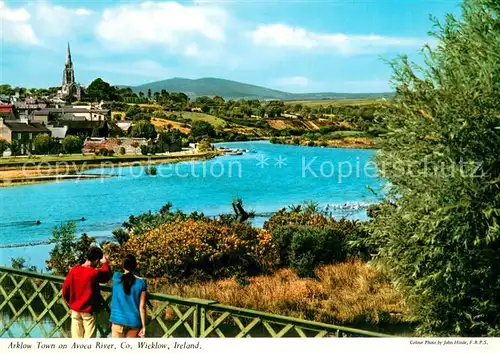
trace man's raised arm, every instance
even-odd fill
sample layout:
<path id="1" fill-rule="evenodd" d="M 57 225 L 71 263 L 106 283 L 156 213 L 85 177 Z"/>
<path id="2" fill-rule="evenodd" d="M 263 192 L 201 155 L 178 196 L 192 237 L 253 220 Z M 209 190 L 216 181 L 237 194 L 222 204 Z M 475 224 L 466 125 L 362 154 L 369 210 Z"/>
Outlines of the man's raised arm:
<path id="1" fill-rule="evenodd" d="M 97 269 L 98 273 L 98 275 L 97 279 L 99 283 L 106 283 L 111 279 L 112 275 L 111 269 L 106 258 L 106 256 L 102 256 L 104 257 L 100 260 L 102 266 L 100 267 L 102 268 Z"/>

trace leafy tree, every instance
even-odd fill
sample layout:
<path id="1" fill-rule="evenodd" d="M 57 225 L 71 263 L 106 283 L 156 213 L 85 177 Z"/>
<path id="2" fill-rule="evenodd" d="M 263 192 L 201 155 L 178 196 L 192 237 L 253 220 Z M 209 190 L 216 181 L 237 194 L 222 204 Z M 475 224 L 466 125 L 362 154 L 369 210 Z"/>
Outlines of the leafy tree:
<path id="1" fill-rule="evenodd" d="M 0 156 L 10 147 L 10 143 L 4 139 L 2 138 L 0 138 Z"/>
<path id="2" fill-rule="evenodd" d="M 128 241 L 129 237 L 129 233 L 122 228 L 118 228 L 112 232 L 113 236 L 113 239 L 120 245 L 122 245 Z"/>
<path id="3" fill-rule="evenodd" d="M 85 98 L 88 100 L 98 101 L 102 100 L 109 101 L 118 100 L 119 96 L 116 88 L 111 85 L 100 78 L 97 78 L 86 88 L 85 93 Z"/>
<path id="4" fill-rule="evenodd" d="M 147 90 L 147 94 L 148 100 L 151 100 L 152 95 L 151 90 L 149 87 Z"/>
<path id="5" fill-rule="evenodd" d="M 411 307 L 413 317 L 418 323 L 418 334 L 469 336 L 500 336 L 500 219 L 500 161 L 497 156 L 500 149 L 500 2 L 491 0 L 465 0 L 462 6 L 462 20 L 449 15 L 443 25 L 437 22 L 434 34 L 440 42 L 436 49 L 426 48 L 426 67 L 421 68 L 411 64 L 405 56 L 392 63 L 397 91 L 394 112 L 385 112 L 388 132 L 376 161 L 382 174 L 390 183 L 389 202 L 380 205 L 373 222 L 373 238 L 378 245 L 380 262 L 386 266 Z"/>
<path id="6" fill-rule="evenodd" d="M 15 94 L 15 90 L 11 87 L 12 86 L 7 84 L 3 84 L 1 85 L 0 86 L 0 94 L 5 95 L 6 95 L 10 96 Z"/>
<path id="7" fill-rule="evenodd" d="M 51 146 L 51 139 L 49 135 L 47 134 L 39 134 L 34 137 L 33 142 L 34 148 L 37 153 L 46 154 L 48 154 L 50 150 Z"/>
<path id="8" fill-rule="evenodd" d="M 137 102 L 138 98 L 138 97 L 129 86 L 126 88 L 118 88 L 117 87 L 116 92 L 121 102 Z M 121 109 L 117 109 L 116 105 L 115 107 L 116 101 L 111 107 L 112 110 L 123 110 L 124 105 L 122 103 L 122 107 Z"/>
<path id="9" fill-rule="evenodd" d="M 167 131 L 161 132 L 159 135 L 156 143 L 158 147 L 159 152 L 173 151 L 173 147 L 176 146 L 178 151 L 182 146 L 182 141 L 186 136 L 185 134 L 176 129 L 170 129 Z"/>
<path id="10" fill-rule="evenodd" d="M 215 104 L 214 100 L 206 96 L 200 96 L 202 97 L 198 97 L 193 101 L 192 105 L 201 108 L 203 112 L 208 113 L 210 110 Z"/>
<path id="11" fill-rule="evenodd" d="M 203 137 L 208 137 L 212 138 L 216 135 L 214 127 L 209 123 L 204 121 L 196 121 L 191 124 L 191 128 L 190 135 L 196 140 L 197 140 Z"/>
<path id="12" fill-rule="evenodd" d="M 127 119 L 131 120 L 136 119 L 134 118 L 142 113 L 142 111 L 138 105 L 132 105 L 127 109 L 125 114 Z"/>
<path id="13" fill-rule="evenodd" d="M 162 89 L 160 93 L 160 95 L 162 99 L 162 101 L 167 101 L 169 98 L 169 93 L 164 89 Z"/>
<path id="14" fill-rule="evenodd" d="M 30 266 L 26 264 L 26 261 L 24 257 L 18 257 L 16 258 L 11 258 L 11 267 L 15 269 L 25 270 L 29 271 L 36 272 L 38 271 L 36 266 Z"/>
<path id="15" fill-rule="evenodd" d="M 140 138 L 152 139 L 156 138 L 157 134 L 154 125 L 150 123 L 151 122 L 144 120 L 142 120 L 138 122 L 132 127 L 130 135 L 133 137 Z"/>
<path id="16" fill-rule="evenodd" d="M 62 150 L 66 153 L 70 154 L 73 153 L 80 153 L 82 150 L 83 146 L 83 142 L 81 138 L 77 136 L 68 135 L 63 139 L 61 144 L 62 146 Z"/>
<path id="17" fill-rule="evenodd" d="M 72 266 L 83 263 L 85 260 L 87 252 L 90 246 L 95 243 L 95 239 L 84 234 L 78 239 L 76 235 L 76 224 L 73 222 L 69 222 L 56 227 L 52 232 L 52 236 L 48 241 L 55 244 L 54 248 L 49 253 L 49 260 L 46 261 L 47 269 L 58 275 L 66 275 Z"/>

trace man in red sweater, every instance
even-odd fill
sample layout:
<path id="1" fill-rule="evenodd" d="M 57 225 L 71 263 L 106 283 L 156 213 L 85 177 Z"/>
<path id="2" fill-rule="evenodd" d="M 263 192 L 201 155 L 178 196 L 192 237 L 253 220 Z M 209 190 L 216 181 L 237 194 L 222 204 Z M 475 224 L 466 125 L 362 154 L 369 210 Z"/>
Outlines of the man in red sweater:
<path id="1" fill-rule="evenodd" d="M 109 281 L 112 275 L 111 270 L 101 249 L 97 247 L 90 247 L 87 256 L 86 262 L 81 265 L 77 265 L 71 268 L 63 284 L 62 291 L 62 296 L 68 304 L 71 310 L 71 328 L 72 338 L 90 338 L 94 336 L 95 332 L 95 312 L 101 298 L 100 294 L 99 283 L 105 283 Z M 97 268 L 99 261 L 102 265 L 101 268 Z"/>

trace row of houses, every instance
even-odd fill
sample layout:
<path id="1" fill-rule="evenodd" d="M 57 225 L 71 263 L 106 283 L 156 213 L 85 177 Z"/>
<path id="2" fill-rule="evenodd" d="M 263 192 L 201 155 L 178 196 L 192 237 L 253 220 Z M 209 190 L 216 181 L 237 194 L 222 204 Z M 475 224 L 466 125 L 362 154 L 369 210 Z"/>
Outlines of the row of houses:
<path id="1" fill-rule="evenodd" d="M 88 106 L 56 107 L 48 107 L 38 103 L 23 102 L 23 104 L 0 104 L 0 137 L 10 143 L 17 141 L 20 145 L 22 154 L 25 154 L 33 150 L 33 140 L 37 134 L 46 134 L 58 139 L 64 139 L 65 136 L 72 135 L 87 137 L 93 136 L 100 137 L 108 137 L 109 133 L 109 127 L 108 120 L 110 111 L 95 107 Z"/>

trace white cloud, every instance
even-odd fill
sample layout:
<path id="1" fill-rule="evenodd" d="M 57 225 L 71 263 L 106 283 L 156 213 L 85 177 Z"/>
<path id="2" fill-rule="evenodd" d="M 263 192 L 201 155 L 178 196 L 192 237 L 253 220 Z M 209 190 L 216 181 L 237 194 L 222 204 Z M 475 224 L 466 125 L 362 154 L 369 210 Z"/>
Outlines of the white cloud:
<path id="1" fill-rule="evenodd" d="M 40 43 L 39 39 L 35 34 L 31 25 L 29 22 L 31 17 L 30 13 L 24 8 L 8 8 L 4 1 L 0 1 L 0 20 L 1 24 L 0 29 L 0 38 L 4 41 L 35 45 Z"/>
<path id="2" fill-rule="evenodd" d="M 92 25 L 86 17 L 92 14 L 93 11 L 83 8 L 74 9 L 52 4 L 47 1 L 44 0 L 36 2 L 34 5 L 34 24 L 37 29 L 43 36 L 60 37 L 64 37 L 71 36 Z M 75 28 L 79 28 L 78 32 Z"/>
<path id="3" fill-rule="evenodd" d="M 201 54 L 200 53 L 198 46 L 195 44 L 190 44 L 185 48 L 184 53 L 186 56 L 193 57 L 197 57 Z"/>
<path id="4" fill-rule="evenodd" d="M 193 6 L 180 4 L 175 2 L 148 2 L 138 4 L 127 4 L 105 10 L 96 29 L 98 37 L 102 40 L 116 47 L 123 49 L 135 48 L 139 46 L 156 45 L 165 45 L 165 49 L 181 51 L 188 55 L 192 55 L 199 50 L 192 44 L 186 48 L 183 43 L 199 40 L 217 43 L 224 42 L 226 38 L 225 31 L 227 20 L 227 12 L 219 7 L 200 5 Z"/>
<path id="5" fill-rule="evenodd" d="M 94 12 L 92 11 L 84 8 L 80 8 L 75 11 L 76 16 L 77 15 L 82 16 L 90 15 Z"/>
<path id="6" fill-rule="evenodd" d="M 343 54 L 353 54 L 367 52 L 379 52 L 398 47 L 417 47 L 423 45 L 425 41 L 418 38 L 393 37 L 376 35 L 353 35 L 338 33 L 320 33 L 312 32 L 302 28 L 294 28 L 281 24 L 273 24 L 269 25 L 260 25 L 254 30 L 248 33 L 252 41 L 255 45 L 306 50 L 332 48 Z"/>
<path id="7" fill-rule="evenodd" d="M 276 80 L 275 83 L 281 86 L 290 86 L 307 87 L 311 84 L 311 80 L 309 78 L 301 76 L 294 76 L 290 77 L 286 77 L 282 78 Z"/>

